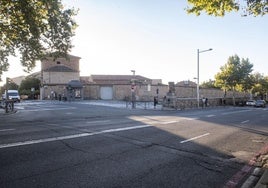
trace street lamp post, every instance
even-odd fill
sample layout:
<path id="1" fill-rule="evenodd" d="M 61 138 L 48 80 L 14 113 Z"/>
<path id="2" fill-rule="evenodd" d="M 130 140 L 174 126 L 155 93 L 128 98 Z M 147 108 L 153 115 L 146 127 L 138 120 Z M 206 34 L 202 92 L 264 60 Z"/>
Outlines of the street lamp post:
<path id="1" fill-rule="evenodd" d="M 133 74 L 134 77 L 135 75 L 135 70 L 131 70 L 131 71 Z"/>
<path id="2" fill-rule="evenodd" d="M 206 50 L 201 50 L 201 52 L 198 48 L 197 51 L 197 79 L 196 77 L 197 81 L 197 106 L 199 109 L 199 100 L 200 98 L 199 93 L 200 95 L 199 88 L 199 54 L 205 52 L 210 51 L 213 49 L 211 48 Z"/>
<path id="3" fill-rule="evenodd" d="M 135 95 L 136 81 L 135 79 L 131 79 L 131 95 L 132 109 L 136 108 L 135 107 L 136 95 Z M 135 70 L 131 70 L 132 74 L 133 72 L 133 77 L 135 77 Z"/>

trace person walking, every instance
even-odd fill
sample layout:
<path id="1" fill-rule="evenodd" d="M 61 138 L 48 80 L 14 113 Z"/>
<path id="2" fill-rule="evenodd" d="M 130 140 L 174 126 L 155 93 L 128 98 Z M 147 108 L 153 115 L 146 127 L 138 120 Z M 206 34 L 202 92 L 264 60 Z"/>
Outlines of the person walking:
<path id="1" fill-rule="evenodd" d="M 157 97 L 154 97 L 154 109 L 156 109 L 156 106 L 158 102 L 157 99 Z"/>

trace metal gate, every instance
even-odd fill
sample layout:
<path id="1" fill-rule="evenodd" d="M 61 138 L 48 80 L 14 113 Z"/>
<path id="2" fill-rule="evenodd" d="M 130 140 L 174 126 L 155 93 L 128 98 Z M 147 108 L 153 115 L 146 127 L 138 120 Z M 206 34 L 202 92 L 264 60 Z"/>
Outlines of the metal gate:
<path id="1" fill-rule="evenodd" d="M 107 87 L 101 87 L 100 90 L 100 98 L 103 100 L 112 100 L 113 98 L 113 88 L 109 86 L 105 86 Z"/>

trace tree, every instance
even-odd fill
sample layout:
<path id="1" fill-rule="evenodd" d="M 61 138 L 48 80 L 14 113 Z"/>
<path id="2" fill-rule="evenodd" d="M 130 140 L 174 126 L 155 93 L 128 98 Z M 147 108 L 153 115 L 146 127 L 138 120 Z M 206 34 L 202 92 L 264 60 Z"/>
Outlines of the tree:
<path id="1" fill-rule="evenodd" d="M 6 91 L 5 90 L 9 89 L 7 90 L 18 90 L 19 86 L 14 82 L 11 80 L 8 82 L 8 87 L 7 89 L 7 84 L 4 84 L 2 88 L 1 86 L 0 93 L 1 94 L 2 94 Z"/>
<path id="2" fill-rule="evenodd" d="M 258 72 L 257 72 L 252 75 L 252 82 L 254 83 L 251 88 L 251 93 L 263 99 L 265 95 L 266 96 L 268 92 L 268 79 L 267 75 L 266 77 L 260 73 Z"/>
<path id="3" fill-rule="evenodd" d="M 210 80 L 203 82 L 202 82 L 200 86 L 204 88 L 220 88 L 215 85 L 215 80 L 208 79 Z"/>
<path id="4" fill-rule="evenodd" d="M 19 1 L 1 0 L 0 3 L 0 80 L 3 72 L 8 70 L 9 66 L 8 60 L 9 56 L 16 56 L 19 52 L 20 56 L 21 64 L 25 67 L 24 71 L 29 72 L 35 67 L 36 61 L 53 52 L 53 56 L 57 57 L 61 55 L 66 55 L 70 50 L 72 46 L 71 43 L 71 37 L 74 36 L 74 31 L 77 25 L 73 18 L 78 12 L 73 8 L 65 10 L 60 0 L 23 0 Z"/>
<path id="5" fill-rule="evenodd" d="M 19 88 L 19 93 L 22 95 L 26 95 L 34 97 L 32 96 L 34 95 L 39 95 L 40 93 L 40 89 L 39 91 L 40 85 L 40 80 L 36 78 L 29 76 L 27 77 L 23 80 L 22 81 Z M 34 88 L 34 91 L 31 89 Z"/>
<path id="6" fill-rule="evenodd" d="M 226 91 L 228 90 L 232 90 L 233 92 L 233 104 L 235 104 L 235 96 L 234 94 L 236 90 L 241 91 L 246 87 L 244 82 L 250 78 L 250 73 L 252 72 L 253 64 L 250 63 L 248 59 L 244 59 L 240 60 L 240 58 L 236 55 L 233 56 L 229 57 L 227 63 L 219 69 L 221 70 L 221 71 L 215 75 L 215 85 L 221 88 Z"/>
<path id="7" fill-rule="evenodd" d="M 238 11 L 242 11 L 242 16 L 251 15 L 257 16 L 260 15 L 262 16 L 267 14 L 268 12 L 268 1 L 266 0 L 242 0 L 238 1 L 232 0 L 209 0 L 211 1 L 203 0 L 188 0 L 188 3 L 193 6 L 191 6 L 186 9 L 188 13 L 193 13 L 199 16 L 203 10 L 204 11 L 209 15 L 218 16 L 224 16 L 226 12 Z"/>

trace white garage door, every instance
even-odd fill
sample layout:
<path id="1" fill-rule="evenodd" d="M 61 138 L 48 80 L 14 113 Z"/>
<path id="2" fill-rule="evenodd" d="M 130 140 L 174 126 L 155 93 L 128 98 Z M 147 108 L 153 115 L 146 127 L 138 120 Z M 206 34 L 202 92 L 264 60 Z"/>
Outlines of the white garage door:
<path id="1" fill-rule="evenodd" d="M 112 100 L 113 98 L 113 88 L 111 87 L 101 87 L 100 90 L 100 98 L 104 100 Z"/>

